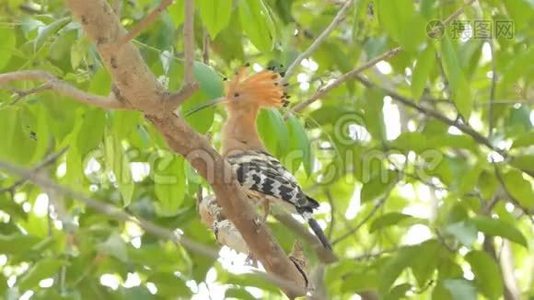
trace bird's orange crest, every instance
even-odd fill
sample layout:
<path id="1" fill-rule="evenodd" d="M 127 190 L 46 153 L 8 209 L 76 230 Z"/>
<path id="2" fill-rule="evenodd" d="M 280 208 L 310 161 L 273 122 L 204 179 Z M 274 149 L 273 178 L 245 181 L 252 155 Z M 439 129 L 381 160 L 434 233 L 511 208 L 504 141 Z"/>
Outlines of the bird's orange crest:
<path id="1" fill-rule="evenodd" d="M 227 100 L 231 101 L 235 100 L 240 101 L 249 101 L 254 102 L 260 106 L 265 107 L 276 107 L 285 106 L 290 103 L 287 100 L 288 96 L 284 91 L 282 80 L 280 74 L 270 70 L 265 70 L 247 77 L 247 72 L 246 68 L 241 68 L 236 74 L 234 78 L 229 81 L 226 86 L 226 96 Z"/>

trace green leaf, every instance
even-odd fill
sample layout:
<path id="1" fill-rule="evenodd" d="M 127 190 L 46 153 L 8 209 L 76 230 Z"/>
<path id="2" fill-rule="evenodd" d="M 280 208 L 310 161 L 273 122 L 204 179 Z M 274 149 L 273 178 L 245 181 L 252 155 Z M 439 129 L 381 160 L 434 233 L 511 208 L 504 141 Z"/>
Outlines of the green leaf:
<path id="1" fill-rule="evenodd" d="M 105 68 L 100 68 L 91 78 L 91 80 L 88 91 L 89 91 L 96 94 L 103 95 L 107 95 L 110 93 L 111 87 L 111 77 L 110 75 Z"/>
<path id="2" fill-rule="evenodd" d="M 148 282 L 152 282 L 157 285 L 158 291 L 158 295 L 163 297 L 176 298 L 187 298 L 191 297 L 191 290 L 188 288 L 183 280 L 177 276 L 171 273 L 165 273 L 159 272 L 149 276 L 147 279 Z"/>
<path id="3" fill-rule="evenodd" d="M 429 44 L 425 50 L 421 53 L 417 60 L 416 66 L 413 71 L 412 83 L 411 84 L 412 95 L 415 100 L 419 101 L 421 97 L 426 84 L 428 81 L 431 72 L 436 61 L 435 56 L 435 52 L 432 44 Z"/>
<path id="4" fill-rule="evenodd" d="M 77 135 L 77 145 L 80 155 L 84 156 L 89 152 L 97 147 L 102 141 L 104 134 L 105 127 L 106 123 L 106 118 L 105 113 L 103 110 L 96 108 L 90 108 L 85 111 L 82 118 L 83 118 L 81 127 Z"/>
<path id="5" fill-rule="evenodd" d="M 354 267 L 348 275 L 343 274 L 344 279 L 341 283 L 341 287 L 340 288 L 342 292 L 352 293 L 356 292 L 360 292 L 377 289 L 379 281 L 380 282 L 378 274 L 376 270 L 367 268 L 365 269 L 354 269 Z M 339 282 L 340 275 L 338 272 L 337 276 L 333 274 L 335 278 L 335 281 Z"/>
<path id="6" fill-rule="evenodd" d="M 239 18 L 235 17 L 232 17 L 229 26 L 227 27 L 218 34 L 216 39 L 213 40 L 210 45 L 214 52 L 221 56 L 224 60 L 228 62 L 233 60 L 244 61 L 244 54 L 242 38 L 242 34 L 243 30 L 241 28 Z"/>
<path id="7" fill-rule="evenodd" d="M 62 28 L 69 23 L 71 18 L 69 17 L 66 17 L 59 19 L 51 23 L 46 26 L 38 28 L 38 34 L 34 42 L 34 51 L 37 51 L 43 45 L 47 38 L 59 31 Z"/>
<path id="8" fill-rule="evenodd" d="M 517 170 L 511 170 L 503 174 L 503 180 L 505 184 L 507 190 L 521 206 L 530 210 L 534 208 L 534 190 L 531 183 L 523 177 L 521 172 Z"/>
<path id="9" fill-rule="evenodd" d="M 451 89 L 452 95 L 452 99 L 456 106 L 460 114 L 462 114 L 464 118 L 468 119 L 470 115 L 472 107 L 472 96 L 464 74 L 459 63 L 458 55 L 451 41 L 447 35 L 445 35 L 442 40 L 441 45 L 441 50 L 443 67 Z"/>
<path id="10" fill-rule="evenodd" d="M 128 262 L 128 255 L 127 246 L 125 242 L 122 238 L 119 233 L 115 232 L 110 234 L 107 240 L 97 245 L 97 248 L 101 253 L 112 256 L 123 262 Z"/>
<path id="11" fill-rule="evenodd" d="M 534 145 L 534 131 L 532 132 L 528 132 L 521 135 L 515 138 L 513 142 L 512 148 L 515 148 L 526 147 Z"/>
<path id="12" fill-rule="evenodd" d="M 412 272 L 417 281 L 418 285 L 422 288 L 428 285 L 433 279 L 433 273 L 434 271 L 442 261 L 440 258 L 440 253 L 443 249 L 443 247 L 439 241 L 432 239 L 424 242 L 419 245 L 413 246 L 416 250 L 417 255 L 417 259 L 413 260 L 411 266 Z"/>
<path id="13" fill-rule="evenodd" d="M 444 287 L 449 291 L 452 296 L 453 300 L 477 300 L 476 294 L 476 290 L 474 286 L 468 281 L 464 279 L 446 279 L 443 283 Z"/>
<path id="14" fill-rule="evenodd" d="M 216 37 L 219 32 L 227 26 L 230 20 L 231 13 L 232 7 L 232 0 L 219 0 L 215 1 L 209 0 L 197 0 L 196 3 L 200 12 L 203 23 L 206 27 L 212 39 Z"/>
<path id="15" fill-rule="evenodd" d="M 195 93 L 189 98 L 181 106 L 181 111 L 187 123 L 191 126 L 197 131 L 201 133 L 206 133 L 211 127 L 213 123 L 215 114 L 215 106 L 212 105 L 208 107 L 202 109 L 190 114 L 188 113 L 200 107 L 201 107 L 210 102 L 211 99 L 201 91 Z"/>
<path id="16" fill-rule="evenodd" d="M 475 225 L 470 222 L 462 221 L 457 223 L 449 224 L 445 229 L 445 231 L 453 236 L 466 247 L 471 247 L 477 237 L 477 229 Z"/>
<path id="17" fill-rule="evenodd" d="M 262 109 L 258 115 L 257 120 L 257 125 L 258 131 L 263 142 L 269 152 L 278 157 L 280 157 L 286 151 L 289 144 L 289 134 L 285 123 L 283 117 L 277 109 L 273 108 Z"/>
<path id="18" fill-rule="evenodd" d="M 152 164 L 154 187 L 155 192 L 158 201 L 155 203 L 157 215 L 164 216 L 175 216 L 184 201 L 185 195 L 186 183 L 184 161 L 182 157 L 172 155 L 166 152 L 163 156 Z"/>
<path id="19" fill-rule="evenodd" d="M 173 23 L 176 28 L 180 26 L 184 21 L 185 17 L 185 6 L 183 1 L 179 1 L 181 2 L 175 2 L 168 8 L 168 12 L 171 19 Z"/>
<path id="20" fill-rule="evenodd" d="M 207 65 L 203 63 L 199 62 L 194 62 L 194 73 L 195 77 L 199 84 L 201 91 L 207 96 L 211 99 L 214 99 L 223 96 L 224 92 L 223 82 L 221 77 L 219 75 L 214 69 Z"/>
<path id="21" fill-rule="evenodd" d="M 528 248 L 528 244 L 526 239 L 524 235 L 516 228 L 514 224 L 509 223 L 500 219 L 496 219 L 484 216 L 477 216 L 472 219 L 478 230 L 486 234 L 494 236 L 500 236 L 525 247 Z"/>
<path id="22" fill-rule="evenodd" d="M 113 172 L 115 177 L 115 181 L 118 187 L 122 197 L 123 206 L 125 207 L 130 204 L 133 196 L 134 188 L 134 184 L 131 175 L 131 170 L 127 156 L 123 148 L 121 140 L 117 137 L 110 134 L 106 134 L 104 145 L 105 153 L 106 172 Z"/>
<path id="23" fill-rule="evenodd" d="M 395 1 L 379 0 L 376 3 L 376 8 L 379 22 L 386 32 L 406 50 L 411 52 L 416 50 L 425 37 L 424 32 L 424 19 L 419 15 L 415 13 L 413 1 L 407 0 L 397 0 Z"/>
<path id="24" fill-rule="evenodd" d="M 3 254 L 14 255 L 22 253 L 29 250 L 40 242 L 40 239 L 34 236 L 28 235 L 22 235 L 18 233 L 16 234 L 8 235 L 4 235 L 0 234 L 0 248 Z"/>
<path id="25" fill-rule="evenodd" d="M 2 71 L 8 64 L 15 50 L 16 42 L 16 38 L 14 30 L 8 27 L 0 27 L 0 57 L 3 59 L 0 59 L 0 71 Z"/>
<path id="26" fill-rule="evenodd" d="M 373 88 L 369 88 L 365 90 L 364 100 L 363 98 L 364 105 L 365 110 L 363 115 L 366 129 L 367 129 L 374 139 L 381 141 L 386 141 L 386 135 L 384 119 L 383 114 L 383 102 L 384 94 L 380 90 Z"/>
<path id="27" fill-rule="evenodd" d="M 301 122 L 294 116 L 290 115 L 287 121 L 287 127 L 289 131 L 289 147 L 290 151 L 286 158 L 287 162 L 287 158 L 291 157 L 292 164 L 285 163 L 285 165 L 291 166 L 293 171 L 297 170 L 301 162 L 303 163 L 304 169 L 309 176 L 312 172 L 313 164 L 313 159 L 311 151 L 311 146 L 305 129 Z"/>
<path id="28" fill-rule="evenodd" d="M 255 297 L 246 290 L 243 288 L 230 288 L 225 291 L 224 299 L 231 299 L 229 298 L 236 299 L 241 299 L 245 300 L 248 299 L 253 300 L 258 299 Z"/>
<path id="29" fill-rule="evenodd" d="M 269 11 L 263 0 L 259 0 L 255 1 L 239 1 L 238 5 L 239 15 L 241 23 L 241 26 L 255 47 L 261 51 L 271 51 L 273 45 L 275 33 L 274 24 Z"/>
<path id="30" fill-rule="evenodd" d="M 51 135 L 50 134 L 48 120 L 44 106 L 40 103 L 35 105 L 26 104 L 21 107 L 20 112 L 20 121 L 23 131 L 23 136 L 19 136 L 17 140 L 26 140 L 32 149 L 15 149 L 19 153 L 23 152 L 25 156 L 31 154 L 26 150 L 34 150 L 31 162 L 37 162 L 43 159 L 47 155 L 47 151 L 49 151 Z M 30 139 L 26 139 L 27 136 Z"/>
<path id="31" fill-rule="evenodd" d="M 412 285 L 407 283 L 403 283 L 395 286 L 382 298 L 385 300 L 389 300 L 404 299 L 406 295 L 407 292 L 412 289 Z"/>
<path id="32" fill-rule="evenodd" d="M 114 148 L 115 152 L 115 157 L 117 158 L 114 162 L 113 171 L 115 175 L 117 182 L 118 187 L 122 197 L 122 203 L 125 208 L 131 203 L 134 191 L 134 183 L 132 179 L 130 166 L 127 155 L 122 148 L 120 141 L 116 139 L 117 142 Z"/>
<path id="33" fill-rule="evenodd" d="M 391 191 L 395 185 L 397 181 L 397 173 L 387 170 L 381 170 L 380 174 L 374 176 L 368 181 L 364 183 L 360 193 L 360 198 L 362 204 L 370 202 L 374 202 L 388 196 Z"/>
<path id="34" fill-rule="evenodd" d="M 475 275 L 475 284 L 482 293 L 485 296 L 489 299 L 499 299 L 503 294 L 503 285 L 501 273 L 499 267 L 493 258 L 485 252 L 476 250 L 473 250 L 465 256 L 466 261 L 470 263 L 472 271 Z"/>
<path id="35" fill-rule="evenodd" d="M 405 247 L 400 249 L 395 253 L 393 257 L 389 258 L 384 265 L 380 268 L 379 277 L 380 278 L 379 285 L 379 291 L 383 293 L 387 292 L 398 277 L 402 272 L 405 269 L 411 265 L 412 261 L 416 259 L 417 255 L 413 247 Z"/>
<path id="36" fill-rule="evenodd" d="M 534 174 L 534 155 L 519 155 L 515 156 L 511 159 L 510 164 L 518 169 L 523 170 L 526 172 L 533 172 Z"/>
<path id="37" fill-rule="evenodd" d="M 21 291 L 25 291 L 34 287 L 37 286 L 40 281 L 47 278 L 52 277 L 56 274 L 63 264 L 63 261 L 56 259 L 50 258 L 46 258 L 37 262 L 22 276 L 18 282 L 18 286 Z"/>
<path id="38" fill-rule="evenodd" d="M 35 133 L 32 128 L 29 128 L 28 120 L 33 114 L 26 109 L 19 107 L 9 106 L 0 110 L 0 131 L 3 135 L 0 139 L 0 158 L 19 164 L 28 164 L 34 156 L 36 148 Z"/>
<path id="39" fill-rule="evenodd" d="M 392 213 L 387 213 L 381 216 L 374 219 L 370 226 L 369 232 L 372 233 L 378 230 L 391 226 L 395 225 L 405 220 L 410 219 L 414 219 L 413 217 L 409 215 L 396 212 L 390 212 Z"/>

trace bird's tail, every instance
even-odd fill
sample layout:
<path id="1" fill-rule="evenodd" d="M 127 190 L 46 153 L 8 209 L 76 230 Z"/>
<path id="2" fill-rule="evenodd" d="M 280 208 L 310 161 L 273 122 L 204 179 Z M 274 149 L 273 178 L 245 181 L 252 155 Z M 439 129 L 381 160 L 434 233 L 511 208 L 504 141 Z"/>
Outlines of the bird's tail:
<path id="1" fill-rule="evenodd" d="M 305 213 L 304 216 L 306 218 L 309 225 L 321 243 L 325 248 L 330 250 L 332 249 L 330 243 L 324 233 L 318 222 L 309 215 L 309 213 Z"/>

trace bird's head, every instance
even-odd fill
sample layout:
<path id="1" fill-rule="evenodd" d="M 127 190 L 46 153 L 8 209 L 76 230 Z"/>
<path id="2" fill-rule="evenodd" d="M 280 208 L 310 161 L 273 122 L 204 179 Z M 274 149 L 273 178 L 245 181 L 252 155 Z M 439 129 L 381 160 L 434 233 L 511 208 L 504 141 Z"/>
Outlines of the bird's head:
<path id="1" fill-rule="evenodd" d="M 210 101 L 201 106 L 194 109 L 186 114 L 187 116 L 206 108 L 223 102 L 229 112 L 245 112 L 256 111 L 262 107 L 278 107 L 287 106 L 289 103 L 288 99 L 289 97 L 285 91 L 285 85 L 282 81 L 282 76 L 278 73 L 271 69 L 264 70 L 248 76 L 247 67 L 242 67 L 231 80 L 226 80 L 225 91 L 225 96 Z"/>
<path id="2" fill-rule="evenodd" d="M 252 75 L 248 76 L 246 68 L 241 68 L 232 79 L 227 82 L 224 102 L 229 110 L 233 110 L 248 109 L 264 107 L 278 107 L 285 106 L 289 103 L 287 99 L 288 97 L 284 91 L 282 79 L 279 73 L 269 70 L 261 71 Z"/>

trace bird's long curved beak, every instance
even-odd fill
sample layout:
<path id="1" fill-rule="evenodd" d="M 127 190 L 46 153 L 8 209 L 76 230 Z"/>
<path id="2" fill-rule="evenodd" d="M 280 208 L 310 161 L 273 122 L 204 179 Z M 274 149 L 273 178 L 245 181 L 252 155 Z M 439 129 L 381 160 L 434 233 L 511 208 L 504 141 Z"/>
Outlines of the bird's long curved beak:
<path id="1" fill-rule="evenodd" d="M 212 106 L 216 105 L 225 101 L 227 99 L 224 97 L 220 97 L 211 100 L 185 113 L 185 117 L 187 117 L 199 111 L 209 107 Z"/>

